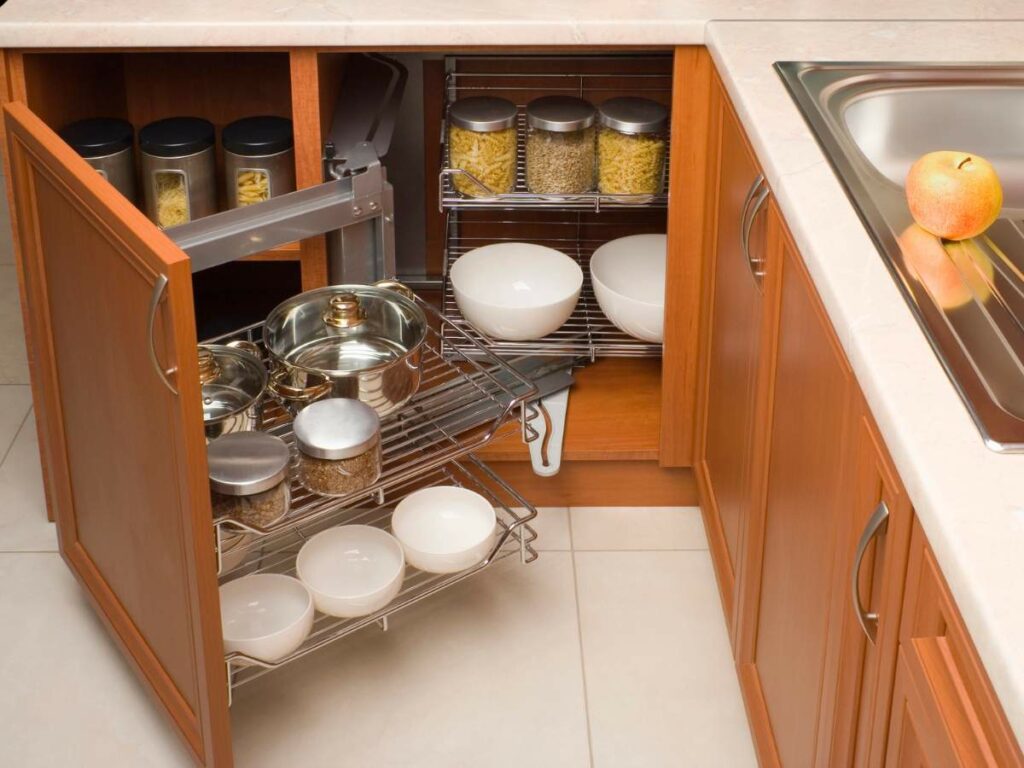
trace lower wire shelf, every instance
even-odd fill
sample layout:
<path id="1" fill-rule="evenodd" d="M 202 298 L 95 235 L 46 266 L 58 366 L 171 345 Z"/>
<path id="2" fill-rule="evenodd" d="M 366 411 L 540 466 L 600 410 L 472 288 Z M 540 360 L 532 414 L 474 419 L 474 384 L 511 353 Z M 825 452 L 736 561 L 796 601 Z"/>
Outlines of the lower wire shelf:
<path id="1" fill-rule="evenodd" d="M 391 513 L 397 503 L 418 488 L 435 485 L 458 485 L 480 493 L 495 506 L 498 522 L 498 535 L 495 545 L 485 560 L 470 569 L 453 574 L 430 574 L 408 566 L 401 591 L 388 606 L 368 616 L 346 619 L 316 614 L 312 632 L 298 649 L 276 663 L 268 663 L 236 652 L 225 656 L 230 703 L 232 690 L 307 655 L 365 627 L 378 625 L 387 630 L 387 617 L 486 569 L 494 563 L 516 553 L 525 564 L 538 558 L 532 544 L 537 534 L 528 523 L 536 517 L 537 510 L 487 466 L 473 455 L 454 460 L 420 477 L 387 490 L 383 503 L 357 507 L 340 504 L 333 512 L 304 523 L 298 523 L 274 534 L 262 537 L 243 562 L 221 576 L 221 583 L 252 573 L 274 573 L 295 575 L 295 562 L 299 549 L 308 538 L 322 530 L 339 525 L 354 524 L 372 525 L 390 531 Z"/>

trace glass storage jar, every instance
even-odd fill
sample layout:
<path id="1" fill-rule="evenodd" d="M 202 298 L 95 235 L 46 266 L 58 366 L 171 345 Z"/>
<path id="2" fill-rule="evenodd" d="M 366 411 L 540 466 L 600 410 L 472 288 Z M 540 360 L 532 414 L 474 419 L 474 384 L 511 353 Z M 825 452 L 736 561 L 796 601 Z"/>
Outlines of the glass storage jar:
<path id="1" fill-rule="evenodd" d="M 649 99 L 634 97 L 622 97 L 607 100 L 599 108 L 598 165 L 598 188 L 601 193 L 623 195 L 653 195 L 663 191 L 667 140 L 668 110 L 664 105 Z"/>
<path id="2" fill-rule="evenodd" d="M 565 96 L 546 96 L 531 101 L 526 108 L 527 131 L 526 146 L 526 186 L 530 192 L 538 194 L 582 194 L 592 190 L 594 183 L 595 124 L 596 110 L 590 103 L 578 98 Z"/>
<path id="3" fill-rule="evenodd" d="M 144 126 L 139 133 L 142 173 L 146 214 L 161 228 L 176 226 L 217 212 L 214 151 L 215 136 L 213 124 L 204 119 L 191 117 L 177 117 L 157 121 Z"/>
<path id="4" fill-rule="evenodd" d="M 291 455 L 287 445 L 281 438 L 262 432 L 249 431 L 226 434 L 209 443 L 207 450 L 212 505 L 215 518 L 227 517 L 257 528 L 267 528 L 284 518 L 289 511 L 290 495 L 287 478 Z"/>
<path id="5" fill-rule="evenodd" d="M 224 169 L 227 207 L 234 208 L 265 201 L 273 197 L 295 191 L 295 168 L 292 123 L 290 119 L 274 116 L 257 116 L 241 119 L 231 123 L 222 130 L 221 141 L 224 152 Z"/>
<path id="6" fill-rule="evenodd" d="M 64 127 L 59 133 L 62 139 L 67 143 L 125 197 L 135 203 L 135 170 L 133 158 L 134 128 L 128 121 L 116 118 L 91 118 L 74 122 Z"/>
<path id="7" fill-rule="evenodd" d="M 448 110 L 448 146 L 450 167 L 465 171 L 474 178 L 459 173 L 453 174 L 453 185 L 460 194 L 472 197 L 484 197 L 512 192 L 515 184 L 517 139 L 515 126 L 517 110 L 513 103 L 504 99 L 489 97 L 469 97 L 454 102 Z"/>
<path id="8" fill-rule="evenodd" d="M 379 417 L 373 408 L 357 400 L 346 398 L 331 398 L 311 403 L 294 418 L 293 429 L 299 451 L 297 468 L 299 481 L 309 490 L 323 495 L 336 496 L 346 495 L 367 488 L 380 478 L 382 460 Z"/>

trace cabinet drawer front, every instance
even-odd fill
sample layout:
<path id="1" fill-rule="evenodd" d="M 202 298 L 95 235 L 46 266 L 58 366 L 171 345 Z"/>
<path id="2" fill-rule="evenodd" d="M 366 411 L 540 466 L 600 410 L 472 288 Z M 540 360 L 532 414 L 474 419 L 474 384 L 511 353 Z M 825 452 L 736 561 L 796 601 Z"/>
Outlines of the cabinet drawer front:
<path id="1" fill-rule="evenodd" d="M 61 552 L 125 652 L 201 763 L 214 763 L 214 743 L 222 744 L 221 766 L 230 762 L 223 655 L 221 644 L 189 264 L 187 257 L 22 104 L 13 102 L 4 107 L 29 341 L 39 411 L 49 499 L 58 527 Z"/>
<path id="2" fill-rule="evenodd" d="M 928 744 L 947 744 L 955 760 L 944 764 L 1009 768 L 1024 766 L 1024 756 L 1009 726 L 919 523 L 915 520 L 911 543 L 903 613 L 900 630 L 900 659 L 904 659 L 923 702 L 930 712 L 932 732 L 927 735 Z M 899 739 L 890 733 L 887 764 L 891 763 L 894 751 L 899 749 Z"/>

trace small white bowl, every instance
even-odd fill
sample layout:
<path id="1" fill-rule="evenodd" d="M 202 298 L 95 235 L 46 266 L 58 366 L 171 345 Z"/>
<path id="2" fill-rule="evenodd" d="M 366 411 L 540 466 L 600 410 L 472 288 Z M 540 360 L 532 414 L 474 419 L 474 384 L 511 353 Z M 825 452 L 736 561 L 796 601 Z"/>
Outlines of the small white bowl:
<path id="1" fill-rule="evenodd" d="M 661 234 L 646 234 L 620 238 L 604 244 L 595 251 L 590 262 L 591 279 L 599 306 L 610 321 L 623 332 L 647 342 L 662 343 L 664 338 L 664 302 L 667 238 Z"/>
<path id="2" fill-rule="evenodd" d="M 300 550 L 296 562 L 296 574 L 310 590 L 318 610 L 331 616 L 349 618 L 367 615 L 376 612 L 391 602 L 400 590 L 404 579 L 405 565 L 402 548 L 398 541 L 386 531 L 368 525 L 345 525 L 322 531 L 307 541 Z"/>
<path id="3" fill-rule="evenodd" d="M 241 565 L 253 555 L 254 550 L 247 548 L 252 539 L 252 534 L 239 532 L 224 531 L 221 535 L 221 572 L 226 573 Z"/>
<path id="4" fill-rule="evenodd" d="M 484 334 L 492 338 L 513 341 L 539 339 L 557 330 L 569 319 L 578 301 L 583 282 L 583 271 L 575 261 L 560 251 L 535 244 L 515 242 L 494 244 L 474 249 L 460 256 L 451 267 L 450 275 L 457 305 L 468 322 Z"/>
<path id="5" fill-rule="evenodd" d="M 220 586 L 220 598 L 223 639 L 226 652 L 239 652 L 267 662 L 277 662 L 297 649 L 311 632 L 314 615 L 313 599 L 308 589 L 295 578 L 280 574 L 261 573 L 244 576 Z"/>
<path id="6" fill-rule="evenodd" d="M 392 530 L 404 548 L 407 561 L 420 570 L 435 573 L 456 573 L 480 563 L 490 552 L 495 542 L 497 517 L 493 506 L 481 495 L 462 487 L 450 486 L 436 486 L 415 491 L 399 502 L 392 515 Z"/>

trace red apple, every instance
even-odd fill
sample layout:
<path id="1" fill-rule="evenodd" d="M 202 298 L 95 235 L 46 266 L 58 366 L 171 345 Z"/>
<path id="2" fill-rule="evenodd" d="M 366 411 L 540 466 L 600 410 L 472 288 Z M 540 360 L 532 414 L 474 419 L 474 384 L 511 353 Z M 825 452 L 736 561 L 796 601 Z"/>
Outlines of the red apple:
<path id="1" fill-rule="evenodd" d="M 915 279 L 924 284 L 934 300 L 942 309 L 954 309 L 976 299 L 984 303 L 991 295 L 991 283 L 994 277 L 993 263 L 973 241 L 945 242 L 916 224 L 911 224 L 898 238 L 904 260 L 910 272 Z"/>
<path id="2" fill-rule="evenodd" d="M 993 166 L 983 158 L 966 152 L 952 151 L 936 151 L 924 155 L 915 162 L 908 173 L 905 186 L 907 200 L 915 221 L 929 232 L 946 239 L 961 240 L 980 235 L 995 221 L 1001 209 L 1003 197 L 1001 184 Z"/>

